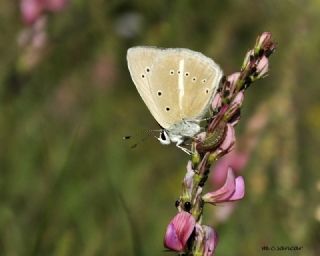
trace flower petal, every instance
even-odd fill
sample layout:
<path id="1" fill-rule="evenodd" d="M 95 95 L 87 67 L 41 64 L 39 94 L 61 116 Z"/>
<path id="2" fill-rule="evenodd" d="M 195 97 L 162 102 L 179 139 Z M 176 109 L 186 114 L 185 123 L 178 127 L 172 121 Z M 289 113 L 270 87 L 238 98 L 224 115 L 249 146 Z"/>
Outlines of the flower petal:
<path id="1" fill-rule="evenodd" d="M 196 223 L 195 219 L 191 214 L 184 211 L 182 211 L 177 214 L 171 221 L 167 228 L 164 240 L 164 246 L 172 250 L 177 251 L 183 251 L 189 238 L 193 231 Z"/>
<path id="2" fill-rule="evenodd" d="M 268 44 L 271 40 L 271 36 L 272 36 L 270 32 L 264 32 L 258 37 L 256 45 L 257 48 L 264 48 L 266 44 Z"/>
<path id="3" fill-rule="evenodd" d="M 227 129 L 224 141 L 221 144 L 219 148 L 223 151 L 229 152 L 230 150 L 231 152 L 232 147 L 235 143 L 236 140 L 235 135 L 235 131 L 232 125 L 231 124 L 227 124 Z"/>
<path id="4" fill-rule="evenodd" d="M 187 172 L 184 178 L 183 183 L 185 189 L 186 189 L 190 194 L 193 187 L 193 177 L 195 173 L 193 169 L 192 168 L 192 162 L 190 161 L 188 161 L 187 168 Z"/>
<path id="5" fill-rule="evenodd" d="M 214 111 L 222 105 L 222 103 L 221 96 L 218 92 L 214 97 L 212 101 L 212 102 L 211 106 L 213 111 Z"/>
<path id="6" fill-rule="evenodd" d="M 164 245 L 164 246 L 172 250 L 177 251 L 181 251 L 183 250 L 183 246 L 180 240 L 179 239 L 176 231 L 173 224 L 171 223 L 170 223 L 167 228 L 165 236 Z"/>
<path id="7" fill-rule="evenodd" d="M 218 240 L 218 235 L 216 231 L 212 228 L 208 226 L 203 225 L 202 227 L 204 231 L 205 235 L 205 241 L 204 252 L 203 256 L 212 256 L 217 246 Z"/>
<path id="8" fill-rule="evenodd" d="M 214 204 L 217 203 L 223 202 L 227 202 L 230 197 L 232 196 L 235 191 L 235 186 L 236 186 L 234 173 L 233 172 L 231 168 L 229 168 L 226 180 L 223 186 L 219 189 L 215 191 L 205 194 L 202 198 L 205 202 Z"/>
<path id="9" fill-rule="evenodd" d="M 257 70 L 256 71 L 258 75 L 257 77 L 259 78 L 263 77 L 267 74 L 268 70 L 269 62 L 267 57 L 265 56 L 263 56 L 258 63 L 256 67 Z"/>
<path id="10" fill-rule="evenodd" d="M 235 190 L 231 197 L 227 200 L 230 201 L 235 201 L 239 200 L 243 198 L 245 194 L 245 187 L 244 180 L 242 176 L 240 176 L 236 178 L 235 183 Z"/>

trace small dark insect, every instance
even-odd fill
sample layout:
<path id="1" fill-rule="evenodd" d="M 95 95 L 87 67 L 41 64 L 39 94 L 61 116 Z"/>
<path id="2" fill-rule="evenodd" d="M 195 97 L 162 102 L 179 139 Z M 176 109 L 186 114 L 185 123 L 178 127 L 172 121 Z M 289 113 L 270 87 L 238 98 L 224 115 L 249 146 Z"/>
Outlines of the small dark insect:
<path id="1" fill-rule="evenodd" d="M 186 202 L 185 201 L 184 206 L 185 211 L 189 212 L 191 209 L 191 203 L 190 202 Z"/>

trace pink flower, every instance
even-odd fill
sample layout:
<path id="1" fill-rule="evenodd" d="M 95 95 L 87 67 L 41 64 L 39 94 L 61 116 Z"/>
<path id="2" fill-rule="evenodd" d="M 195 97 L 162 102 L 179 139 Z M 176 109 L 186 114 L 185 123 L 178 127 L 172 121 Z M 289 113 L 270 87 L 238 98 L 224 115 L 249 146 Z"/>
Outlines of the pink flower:
<path id="1" fill-rule="evenodd" d="M 28 24 L 33 24 L 41 15 L 44 8 L 44 4 L 43 0 L 21 0 L 20 4 L 20 8 L 22 16 L 23 21 Z"/>
<path id="2" fill-rule="evenodd" d="M 171 221 L 167 228 L 166 233 L 164 239 L 164 246 L 171 250 L 180 252 L 183 251 L 186 246 L 187 242 L 193 231 L 195 227 L 196 222 L 194 217 L 189 213 L 182 211 L 177 214 Z"/>
<path id="3" fill-rule="evenodd" d="M 257 74 L 257 78 L 259 78 L 263 77 L 267 74 L 268 70 L 269 62 L 267 57 L 266 56 L 262 56 L 262 57 L 257 64 L 256 69 Z"/>
<path id="4" fill-rule="evenodd" d="M 211 256 L 213 255 L 215 250 L 217 246 L 218 240 L 218 235 L 216 231 L 212 228 L 208 226 L 202 225 L 205 235 L 205 239 L 204 254 L 202 255 L 207 256 Z"/>
<path id="5" fill-rule="evenodd" d="M 244 197 L 245 191 L 245 186 L 243 178 L 240 176 L 236 178 L 231 168 L 229 168 L 228 171 L 227 177 L 223 186 L 219 189 L 215 191 L 205 194 L 202 198 L 205 202 L 213 204 L 228 202 L 236 201 L 241 199 Z"/>
<path id="6" fill-rule="evenodd" d="M 20 4 L 20 8 L 22 16 L 23 21 L 27 24 L 33 24 L 42 16 L 45 11 L 49 11 L 54 12 L 60 11 L 65 7 L 68 2 L 68 0 L 21 0 Z"/>
<path id="7" fill-rule="evenodd" d="M 219 147 L 219 150 L 221 150 L 226 153 L 231 151 L 234 145 L 236 140 L 235 135 L 235 131 L 232 125 L 228 124 L 227 125 L 227 129 L 226 133 L 225 138 Z"/>
<path id="8" fill-rule="evenodd" d="M 217 245 L 218 241 L 218 235 L 216 231 L 212 228 L 208 226 L 196 224 L 195 235 L 195 240 L 196 246 L 195 250 L 194 255 L 205 256 L 211 256 L 213 255 Z"/>
<path id="9" fill-rule="evenodd" d="M 68 2 L 68 0 L 45 0 L 46 8 L 49 11 L 55 12 L 60 11 L 65 7 Z"/>

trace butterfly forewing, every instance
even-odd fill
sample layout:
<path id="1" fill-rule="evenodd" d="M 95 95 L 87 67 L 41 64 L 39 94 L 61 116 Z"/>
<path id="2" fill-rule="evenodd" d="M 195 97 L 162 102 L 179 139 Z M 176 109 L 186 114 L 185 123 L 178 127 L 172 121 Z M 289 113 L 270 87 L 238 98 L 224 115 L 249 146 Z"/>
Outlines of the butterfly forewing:
<path id="1" fill-rule="evenodd" d="M 210 100 L 216 91 L 221 77 L 222 73 L 218 65 L 211 60 L 200 53 L 185 49 L 168 49 L 162 51 L 161 55 L 158 56 L 152 66 L 152 71 L 150 75 L 150 89 L 155 102 L 157 104 L 160 123 L 166 121 L 170 126 L 178 123 L 184 120 L 192 120 L 201 117 L 207 109 Z"/>
<path id="2" fill-rule="evenodd" d="M 154 102 L 151 92 L 150 82 L 150 78 L 151 68 L 157 57 L 161 54 L 162 50 L 152 47 L 134 47 L 129 49 L 127 53 L 127 57 L 128 67 L 133 81 L 141 97 L 147 106 L 153 116 L 162 127 L 166 128 L 169 126 L 164 122 L 160 123 L 158 119 L 159 113 L 159 109 L 156 102 Z"/>

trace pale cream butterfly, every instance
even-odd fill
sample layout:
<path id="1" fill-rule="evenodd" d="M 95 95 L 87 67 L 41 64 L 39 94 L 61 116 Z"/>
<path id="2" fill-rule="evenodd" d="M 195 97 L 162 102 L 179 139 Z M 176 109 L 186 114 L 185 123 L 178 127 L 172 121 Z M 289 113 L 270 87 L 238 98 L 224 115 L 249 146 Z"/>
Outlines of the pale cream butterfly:
<path id="1" fill-rule="evenodd" d="M 127 55 L 128 67 L 133 81 L 140 95 L 153 116 L 162 128 L 160 135 L 158 139 L 162 144 L 176 143 L 176 146 L 185 152 L 190 154 L 190 150 L 182 147 L 183 142 L 200 132 L 200 122 L 208 110 L 210 102 L 217 90 L 221 78 L 223 74 L 219 66 L 211 59 L 198 52 L 182 48 L 172 48 L 164 49 L 153 47 L 138 46 L 128 49 Z"/>

